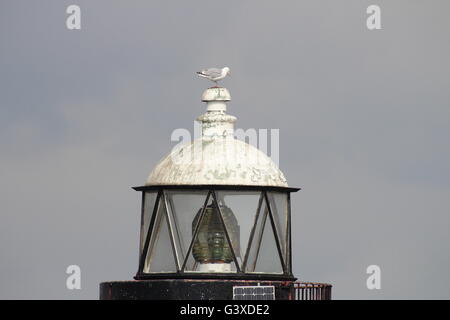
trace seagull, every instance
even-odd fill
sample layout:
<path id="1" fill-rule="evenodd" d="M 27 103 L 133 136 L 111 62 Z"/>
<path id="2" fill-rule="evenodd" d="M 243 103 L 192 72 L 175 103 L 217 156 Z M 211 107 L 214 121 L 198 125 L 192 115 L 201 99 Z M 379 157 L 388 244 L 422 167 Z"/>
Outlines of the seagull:
<path id="1" fill-rule="evenodd" d="M 201 77 L 203 77 L 208 79 L 216 83 L 216 87 L 217 85 L 217 81 L 221 80 L 227 76 L 230 72 L 230 68 L 229 67 L 225 67 L 221 69 L 219 68 L 210 68 L 202 70 L 196 73 Z"/>

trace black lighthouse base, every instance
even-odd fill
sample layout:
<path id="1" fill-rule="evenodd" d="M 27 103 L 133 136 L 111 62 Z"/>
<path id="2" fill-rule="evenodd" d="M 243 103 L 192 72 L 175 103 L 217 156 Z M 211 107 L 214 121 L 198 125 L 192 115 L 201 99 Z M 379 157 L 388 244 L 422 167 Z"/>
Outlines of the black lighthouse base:
<path id="1" fill-rule="evenodd" d="M 233 286 L 275 286 L 275 300 L 290 300 L 294 298 L 294 281 L 246 280 L 212 279 L 155 279 L 151 280 L 120 281 L 104 282 L 100 284 L 100 299 L 103 300 L 233 300 Z"/>

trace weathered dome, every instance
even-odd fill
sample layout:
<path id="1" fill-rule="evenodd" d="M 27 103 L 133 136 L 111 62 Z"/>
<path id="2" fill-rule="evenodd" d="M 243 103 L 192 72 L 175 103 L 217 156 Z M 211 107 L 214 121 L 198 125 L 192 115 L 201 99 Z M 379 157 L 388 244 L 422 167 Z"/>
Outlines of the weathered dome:
<path id="1" fill-rule="evenodd" d="M 227 89 L 215 87 L 207 89 L 203 94 L 202 100 L 208 103 L 207 112 L 196 119 L 202 123 L 202 137 L 182 146 L 175 148 L 171 153 L 161 160 L 148 177 L 146 185 L 244 185 L 288 187 L 287 182 L 283 174 L 275 163 L 263 152 L 251 145 L 235 138 L 233 124 L 237 118 L 225 113 L 226 109 L 225 102 L 230 100 L 230 95 Z"/>

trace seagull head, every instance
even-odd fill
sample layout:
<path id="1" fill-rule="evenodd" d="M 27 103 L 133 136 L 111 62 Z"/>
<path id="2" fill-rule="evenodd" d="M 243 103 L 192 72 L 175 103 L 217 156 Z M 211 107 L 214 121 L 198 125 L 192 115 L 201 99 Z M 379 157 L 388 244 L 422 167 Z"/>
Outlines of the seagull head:
<path id="1" fill-rule="evenodd" d="M 230 72 L 230 68 L 229 67 L 225 67 L 224 66 L 223 71 L 225 75 L 230 75 L 231 73 Z"/>

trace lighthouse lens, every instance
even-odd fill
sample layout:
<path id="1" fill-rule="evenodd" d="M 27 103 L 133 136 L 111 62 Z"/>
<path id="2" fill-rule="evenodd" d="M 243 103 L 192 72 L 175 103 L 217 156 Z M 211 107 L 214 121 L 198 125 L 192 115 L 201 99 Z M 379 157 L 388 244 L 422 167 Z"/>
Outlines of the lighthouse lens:
<path id="1" fill-rule="evenodd" d="M 233 262 L 233 253 L 227 238 L 225 228 L 220 217 L 220 214 L 214 205 L 209 205 L 205 210 L 202 220 L 200 221 L 202 210 L 199 210 L 192 223 L 192 232 L 194 235 L 196 226 L 200 222 L 197 235 L 193 245 L 192 253 L 195 260 L 198 264 L 229 264 Z M 220 209 L 222 213 L 224 222 L 228 226 L 227 231 L 231 242 L 239 242 L 239 227 L 236 218 L 233 213 L 228 207 L 221 205 Z M 217 266 L 215 267 L 209 267 L 208 271 L 224 272 L 228 269 Z M 200 265 L 199 269 L 205 269 Z"/>

